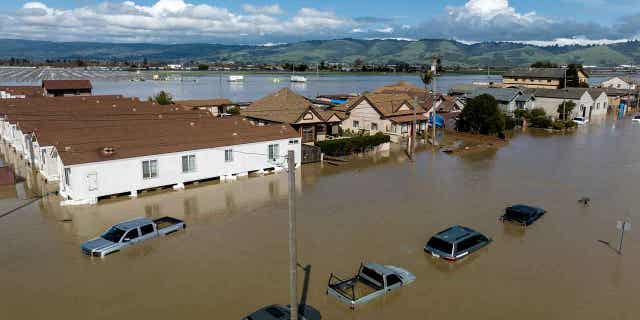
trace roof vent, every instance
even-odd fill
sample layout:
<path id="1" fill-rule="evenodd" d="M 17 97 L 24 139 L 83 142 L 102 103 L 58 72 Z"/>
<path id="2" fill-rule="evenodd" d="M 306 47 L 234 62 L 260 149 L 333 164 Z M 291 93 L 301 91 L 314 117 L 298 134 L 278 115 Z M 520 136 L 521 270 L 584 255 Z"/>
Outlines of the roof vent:
<path id="1" fill-rule="evenodd" d="M 161 119 L 163 118 L 163 115 L 162 114 L 158 114 L 158 118 Z"/>
<path id="2" fill-rule="evenodd" d="M 113 104 L 112 107 L 115 108 L 116 108 L 116 104 Z"/>
<path id="3" fill-rule="evenodd" d="M 136 110 L 136 108 L 133 108 L 132 111 L 135 112 Z"/>
<path id="4" fill-rule="evenodd" d="M 193 127 L 195 126 L 195 123 L 194 122 L 190 122 L 190 126 Z"/>
<path id="5" fill-rule="evenodd" d="M 102 154 L 106 156 L 110 156 L 114 154 L 115 150 L 113 147 L 104 147 L 102 150 Z"/>
<path id="6" fill-rule="evenodd" d="M 233 134 L 233 136 L 237 136 L 238 135 L 235 131 Z"/>
<path id="7" fill-rule="evenodd" d="M 65 146 L 64 149 L 64 151 L 71 151 L 71 146 Z"/>

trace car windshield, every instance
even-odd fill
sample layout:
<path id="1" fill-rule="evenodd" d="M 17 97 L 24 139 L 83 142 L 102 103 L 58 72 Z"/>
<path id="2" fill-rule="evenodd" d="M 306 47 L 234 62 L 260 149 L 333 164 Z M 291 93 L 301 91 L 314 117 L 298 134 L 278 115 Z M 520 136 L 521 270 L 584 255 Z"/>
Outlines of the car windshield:
<path id="1" fill-rule="evenodd" d="M 447 242 L 441 239 L 434 237 L 428 241 L 427 246 L 440 251 L 447 253 L 452 253 L 453 249 L 453 247 L 452 243 Z"/>
<path id="2" fill-rule="evenodd" d="M 123 235 L 124 235 L 124 231 L 115 227 L 112 227 L 100 237 L 104 238 L 103 239 L 113 242 L 119 242 Z"/>
<path id="3" fill-rule="evenodd" d="M 583 121 L 583 118 L 579 117 L 574 118 L 575 121 Z"/>
<path id="4" fill-rule="evenodd" d="M 634 115 L 634 119 L 640 119 L 640 115 L 636 115 L 635 117 Z"/>

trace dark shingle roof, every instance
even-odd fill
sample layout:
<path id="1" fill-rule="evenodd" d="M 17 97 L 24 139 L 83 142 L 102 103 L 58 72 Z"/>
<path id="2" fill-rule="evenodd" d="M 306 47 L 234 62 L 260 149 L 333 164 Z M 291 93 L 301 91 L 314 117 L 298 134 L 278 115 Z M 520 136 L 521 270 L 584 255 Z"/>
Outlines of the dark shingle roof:
<path id="1" fill-rule="evenodd" d="M 529 91 L 536 97 L 564 99 L 579 100 L 584 94 L 588 90 L 585 88 L 565 88 L 563 89 L 533 89 Z"/>
<path id="2" fill-rule="evenodd" d="M 516 69 L 509 71 L 504 74 L 504 77 L 521 78 L 531 78 L 560 79 L 564 79 L 565 73 L 565 69 L 559 68 L 531 68 L 527 69 Z"/>
<path id="3" fill-rule="evenodd" d="M 92 83 L 88 80 L 42 80 L 42 87 L 46 90 L 75 90 L 88 89 L 92 89 Z"/>

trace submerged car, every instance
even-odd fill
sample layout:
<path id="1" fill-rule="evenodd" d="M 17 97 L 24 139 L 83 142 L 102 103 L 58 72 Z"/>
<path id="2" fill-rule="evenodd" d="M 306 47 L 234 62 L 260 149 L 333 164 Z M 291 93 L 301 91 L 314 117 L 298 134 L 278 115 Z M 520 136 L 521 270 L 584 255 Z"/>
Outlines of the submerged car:
<path id="1" fill-rule="evenodd" d="M 633 115 L 632 122 L 635 122 L 640 123 L 640 115 L 635 115 L 634 117 Z"/>
<path id="2" fill-rule="evenodd" d="M 575 117 L 574 119 L 573 117 L 573 122 L 579 125 L 584 125 L 588 123 L 589 121 L 590 120 L 583 118 L 585 117 Z"/>
<path id="3" fill-rule="evenodd" d="M 290 313 L 291 313 L 290 306 L 278 305 L 271 305 L 260 309 L 248 316 L 243 318 L 243 320 L 287 320 L 291 319 Z M 321 318 L 320 313 L 315 309 L 307 305 L 301 306 L 298 307 L 299 320 L 320 320 Z"/>
<path id="4" fill-rule="evenodd" d="M 505 208 L 505 213 L 500 218 L 501 221 L 508 221 L 516 223 L 525 226 L 529 226 L 537 220 L 541 218 L 546 212 L 545 210 L 541 208 L 524 205 L 516 205 Z"/>
<path id="5" fill-rule="evenodd" d="M 488 245 L 492 240 L 492 239 L 470 228 L 457 225 L 458 226 L 453 226 L 434 235 L 427 243 L 424 248 L 425 252 L 429 253 L 436 258 L 441 258 L 448 261 L 456 261 Z"/>

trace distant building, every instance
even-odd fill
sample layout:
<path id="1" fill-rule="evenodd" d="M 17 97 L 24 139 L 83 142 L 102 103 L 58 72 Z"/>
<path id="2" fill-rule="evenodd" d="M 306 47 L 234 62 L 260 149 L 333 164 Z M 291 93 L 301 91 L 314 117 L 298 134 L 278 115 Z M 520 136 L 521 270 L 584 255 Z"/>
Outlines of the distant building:
<path id="1" fill-rule="evenodd" d="M 339 127 L 342 121 L 341 115 L 344 113 L 314 105 L 311 101 L 304 97 L 295 93 L 287 88 L 283 88 L 276 92 L 253 102 L 244 110 L 240 113 L 260 124 L 277 123 L 282 123 L 291 125 L 299 133 L 302 138 L 303 143 L 310 143 L 324 140 L 328 135 L 335 136 L 339 135 Z"/>
<path id="2" fill-rule="evenodd" d="M 536 98 L 522 89 L 516 88 L 501 88 L 479 87 L 474 87 L 458 96 L 459 98 L 465 101 L 469 99 L 475 98 L 481 95 L 491 95 L 498 103 L 499 108 L 502 112 L 509 115 L 513 114 L 516 109 L 525 109 L 529 110 L 534 108 Z"/>
<path id="3" fill-rule="evenodd" d="M 526 69 L 517 69 L 506 72 L 503 76 L 503 83 L 506 88 L 512 86 L 517 87 L 533 88 L 552 89 L 558 89 L 564 87 L 564 83 L 566 75 L 566 69 L 560 68 L 530 68 Z M 579 83 L 587 83 L 588 79 L 588 75 L 581 70 L 578 70 Z"/>
<path id="4" fill-rule="evenodd" d="M 624 76 L 618 76 L 607 80 L 601 83 L 600 87 L 604 88 L 608 88 L 628 90 L 637 90 L 639 81 L 633 78 Z"/>
<path id="5" fill-rule="evenodd" d="M 44 90 L 44 94 L 51 97 L 56 96 L 87 96 L 92 94 L 92 83 L 88 80 L 42 80 L 42 89 Z"/>

